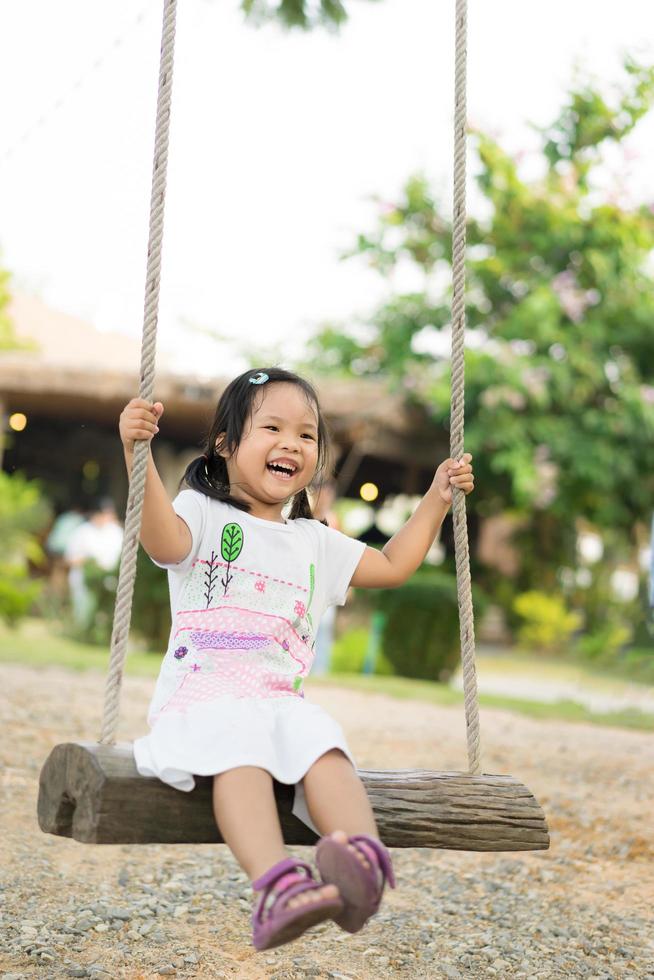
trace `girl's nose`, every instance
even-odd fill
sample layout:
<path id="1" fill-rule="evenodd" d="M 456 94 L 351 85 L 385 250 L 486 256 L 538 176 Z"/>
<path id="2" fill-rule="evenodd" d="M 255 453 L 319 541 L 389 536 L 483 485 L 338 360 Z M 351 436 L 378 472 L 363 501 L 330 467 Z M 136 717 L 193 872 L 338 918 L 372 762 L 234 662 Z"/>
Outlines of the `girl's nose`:
<path id="1" fill-rule="evenodd" d="M 280 439 L 280 447 L 289 451 L 299 451 L 299 438 L 291 434 L 283 434 Z"/>

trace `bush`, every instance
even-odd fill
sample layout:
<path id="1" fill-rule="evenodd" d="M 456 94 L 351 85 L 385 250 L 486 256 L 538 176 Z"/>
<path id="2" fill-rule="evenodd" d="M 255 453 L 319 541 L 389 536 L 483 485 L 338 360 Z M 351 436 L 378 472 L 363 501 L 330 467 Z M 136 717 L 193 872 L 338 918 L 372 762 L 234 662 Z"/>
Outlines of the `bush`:
<path id="1" fill-rule="evenodd" d="M 0 617 L 9 627 L 15 627 L 21 619 L 26 616 L 42 591 L 42 584 L 29 578 L 26 568 L 15 565 L 0 564 Z"/>
<path id="2" fill-rule="evenodd" d="M 362 674 L 371 641 L 371 630 L 364 628 L 357 628 L 348 631 L 334 642 L 330 664 L 330 673 L 349 673 Z M 375 661 L 374 673 L 378 675 L 392 675 L 394 671 L 392 666 L 382 652 L 378 652 Z"/>
<path id="3" fill-rule="evenodd" d="M 132 613 L 132 627 L 142 636 L 149 648 L 158 651 L 166 651 L 171 627 L 170 602 L 167 573 L 155 565 L 143 549 L 139 547 L 135 592 Z"/>
<path id="4" fill-rule="evenodd" d="M 580 614 L 569 611 L 561 597 L 532 590 L 516 597 L 513 603 L 513 609 L 524 622 L 518 629 L 518 642 L 527 648 L 556 653 L 561 652 L 569 642 L 572 634 L 580 628 L 583 620 Z"/>
<path id="5" fill-rule="evenodd" d="M 619 652 L 623 650 L 632 637 L 632 631 L 628 626 L 617 623 L 610 623 L 592 633 L 581 636 L 574 645 L 573 652 L 585 660 L 602 661 L 613 660 Z"/>
<path id="6" fill-rule="evenodd" d="M 28 612 L 42 590 L 41 583 L 30 580 L 28 570 L 29 563 L 38 564 L 43 563 L 44 555 L 36 535 L 46 527 L 51 518 L 51 510 L 37 482 L 27 480 L 19 474 L 0 473 L 0 540 L 3 548 L 2 561 L 0 565 L 0 618 L 11 626 L 15 626 Z"/>
<path id="7" fill-rule="evenodd" d="M 382 637 L 382 652 L 396 675 L 445 682 L 450 679 L 460 660 L 460 636 L 456 578 L 441 571 L 427 569 L 418 571 L 407 583 L 395 589 L 378 591 L 375 596 L 375 605 L 384 613 L 385 621 Z M 473 600 L 476 616 L 480 618 L 486 607 L 485 596 L 477 589 L 473 589 Z"/>
<path id="8" fill-rule="evenodd" d="M 136 579 L 132 607 L 131 628 L 143 638 L 149 647 L 159 650 L 166 649 L 171 625 L 169 595 L 166 573 L 152 562 L 143 549 L 139 548 L 137 559 Z M 112 571 L 103 570 L 95 562 L 88 562 L 84 568 L 84 579 L 91 593 L 93 607 L 86 627 L 75 631 L 76 638 L 91 643 L 108 646 L 111 640 L 118 576 L 118 570 Z"/>

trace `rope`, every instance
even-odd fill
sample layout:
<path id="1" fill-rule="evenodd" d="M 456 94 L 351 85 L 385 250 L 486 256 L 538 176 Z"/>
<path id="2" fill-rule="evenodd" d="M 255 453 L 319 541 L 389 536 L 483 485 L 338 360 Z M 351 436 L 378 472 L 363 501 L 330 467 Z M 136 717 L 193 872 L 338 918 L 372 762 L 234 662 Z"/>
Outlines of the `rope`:
<path id="1" fill-rule="evenodd" d="M 450 427 L 450 456 L 458 460 L 464 452 L 464 371 L 465 315 L 466 181 L 466 54 L 467 0 L 456 0 L 455 59 L 454 170 L 453 211 L 453 246 L 452 351 L 451 360 L 452 384 Z M 469 772 L 474 775 L 480 772 L 480 750 L 479 719 L 475 657 L 474 625 L 466 516 L 465 493 L 458 488 L 453 488 L 453 517 L 459 612 Z"/>
<path id="2" fill-rule="evenodd" d="M 176 10 L 176 0 L 164 0 L 164 8 L 157 107 L 144 310 L 139 397 L 151 402 L 154 388 L 154 373 L 166 181 L 172 84 Z M 101 739 L 101 744 L 114 744 L 118 720 L 121 683 L 126 654 L 136 570 L 136 564 L 149 449 L 148 440 L 136 441 L 130 481 L 111 642 L 109 672 L 106 683 Z"/>
<path id="3" fill-rule="evenodd" d="M 464 376 L 466 208 L 465 199 L 466 159 L 466 0 L 456 0 L 455 114 L 452 337 L 452 392 L 450 456 L 460 459 L 464 449 Z M 154 388 L 154 371 L 167 165 L 175 31 L 176 0 L 164 0 L 164 8 L 152 186 L 139 397 L 151 402 Z M 129 631 L 149 448 L 147 440 L 136 441 L 130 482 L 113 626 L 100 743 L 114 744 L 118 720 L 121 685 Z M 453 515 L 469 768 L 471 774 L 480 773 L 480 747 L 473 615 L 464 491 L 453 488 Z"/>

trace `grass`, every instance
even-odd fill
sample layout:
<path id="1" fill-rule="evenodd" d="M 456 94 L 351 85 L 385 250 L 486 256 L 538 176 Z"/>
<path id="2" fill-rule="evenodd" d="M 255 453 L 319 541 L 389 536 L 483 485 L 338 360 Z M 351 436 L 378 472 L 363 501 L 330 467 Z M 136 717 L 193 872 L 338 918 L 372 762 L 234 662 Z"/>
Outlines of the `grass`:
<path id="1" fill-rule="evenodd" d="M 506 710 L 538 719 L 590 723 L 605 726 L 628 728 L 654 732 L 654 716 L 636 709 L 624 709 L 612 712 L 595 712 L 574 701 L 563 700 L 552 703 L 546 703 L 499 695 L 479 694 L 479 706 Z M 378 693 L 401 699 L 412 699 L 445 706 L 463 705 L 463 694 L 441 683 L 397 677 L 387 677 L 371 675 L 341 674 L 332 674 L 311 679 L 309 685 L 336 686 L 371 693 Z"/>
<path id="2" fill-rule="evenodd" d="M 59 666 L 75 671 L 95 670 L 104 674 L 108 668 L 109 649 L 78 642 L 57 632 L 51 623 L 30 618 L 13 631 L 0 624 L 0 662 L 11 662 L 33 667 Z M 573 701 L 563 700 L 552 704 L 501 695 L 480 694 L 481 707 L 503 709 L 537 719 L 579 722 L 649 731 L 654 731 L 654 716 L 635 709 L 604 712 L 593 711 Z M 383 694 L 400 699 L 411 699 L 444 706 L 463 705 L 463 695 L 445 684 L 399 677 L 339 673 L 310 679 L 310 686 L 335 686 L 358 691 Z M 579 678 L 582 673 L 585 681 L 598 681 L 597 676 L 576 665 L 538 661 L 521 655 L 506 654 L 499 656 L 483 657 L 483 669 L 498 673 L 528 674 L 559 679 Z M 134 648 L 128 654 L 125 669 L 126 675 L 157 678 L 163 654 Z"/>
<path id="3" fill-rule="evenodd" d="M 627 674 L 623 671 L 592 663 L 587 664 L 580 661 L 550 658 L 528 653 L 518 650 L 513 650 L 507 654 L 485 654 L 483 658 L 484 669 L 495 676 L 508 675 L 528 677 L 536 677 L 543 680 L 570 682 L 583 681 L 585 686 L 597 692 L 613 693 L 623 685 L 636 685 L 651 686 L 651 682 L 646 678 Z"/>
<path id="4" fill-rule="evenodd" d="M 57 632 L 53 624 L 42 620 L 29 619 L 24 621 L 19 628 L 12 630 L 0 623 L 0 662 L 13 662 L 32 667 L 58 666 L 81 672 L 92 670 L 106 672 L 109 661 L 109 648 L 79 642 Z M 162 657 L 161 652 L 156 653 L 139 650 L 129 650 L 124 673 L 132 676 L 157 677 Z"/>

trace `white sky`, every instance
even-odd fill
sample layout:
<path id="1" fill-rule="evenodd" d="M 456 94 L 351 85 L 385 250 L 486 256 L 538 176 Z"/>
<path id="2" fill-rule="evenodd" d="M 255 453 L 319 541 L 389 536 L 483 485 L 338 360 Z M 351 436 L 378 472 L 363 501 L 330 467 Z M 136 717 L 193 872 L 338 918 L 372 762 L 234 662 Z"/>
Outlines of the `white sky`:
<path id="1" fill-rule="evenodd" d="M 389 288 L 359 260 L 338 261 L 339 252 L 372 223 L 374 211 L 367 199 L 373 192 L 394 200 L 408 174 L 423 169 L 450 201 L 454 0 L 384 0 L 349 3 L 353 16 L 339 35 L 285 33 L 273 26 L 258 30 L 245 25 L 236 0 L 179 0 L 160 319 L 162 345 L 176 352 L 183 369 L 220 377 L 248 366 L 234 353 L 244 341 L 263 350 L 280 343 L 282 357 L 292 355 L 321 321 L 368 312 Z M 54 306 L 104 328 L 140 335 L 162 3 L 153 0 L 0 0 L 0 262 L 14 273 L 14 282 Z M 547 124 L 555 117 L 577 60 L 609 82 L 621 78 L 620 57 L 625 50 L 652 59 L 654 27 L 650 1 L 551 0 L 547 5 L 514 0 L 470 0 L 469 11 L 468 115 L 471 122 L 497 134 L 514 152 L 536 144 L 526 121 Z M 630 138 L 630 160 L 615 159 L 626 189 L 637 198 L 654 198 L 650 177 L 654 122 L 649 116 Z M 233 341 L 219 347 L 187 324 L 213 329 Z"/>

